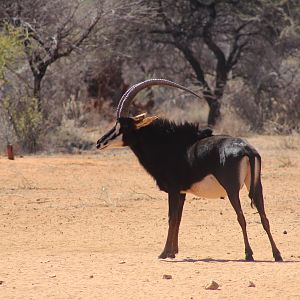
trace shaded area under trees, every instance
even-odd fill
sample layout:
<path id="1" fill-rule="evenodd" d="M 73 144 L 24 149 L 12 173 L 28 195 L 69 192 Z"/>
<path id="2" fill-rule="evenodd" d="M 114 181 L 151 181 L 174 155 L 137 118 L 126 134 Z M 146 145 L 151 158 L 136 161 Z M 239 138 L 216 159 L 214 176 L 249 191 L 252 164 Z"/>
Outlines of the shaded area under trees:
<path id="1" fill-rule="evenodd" d="M 8 24 L 18 31 L 18 40 L 22 45 L 22 55 L 5 66 L 3 74 L 5 80 L 1 82 L 1 103 L 6 105 L 0 108 L 8 117 L 9 128 L 13 128 L 13 119 L 27 121 L 28 132 L 17 133 L 17 127 L 13 130 L 23 150 L 34 151 L 44 142 L 39 139 L 62 125 L 65 119 L 79 119 L 74 124 L 82 127 L 101 123 L 103 119 L 111 120 L 114 116 L 114 107 L 127 87 L 139 81 L 158 76 L 170 79 L 199 90 L 209 108 L 207 124 L 214 127 L 222 118 L 224 111 L 230 109 L 240 116 L 255 131 L 272 131 L 289 133 L 293 130 L 299 130 L 300 106 L 300 50 L 300 7 L 296 0 L 258 0 L 252 1 L 226 0 L 140 0 L 132 1 L 126 0 L 52 1 L 24 0 L 0 1 L 0 32 L 4 32 L 4 24 Z M 154 89 L 140 94 L 131 111 L 150 110 L 169 99 L 191 99 L 177 91 L 164 90 L 160 94 Z"/>

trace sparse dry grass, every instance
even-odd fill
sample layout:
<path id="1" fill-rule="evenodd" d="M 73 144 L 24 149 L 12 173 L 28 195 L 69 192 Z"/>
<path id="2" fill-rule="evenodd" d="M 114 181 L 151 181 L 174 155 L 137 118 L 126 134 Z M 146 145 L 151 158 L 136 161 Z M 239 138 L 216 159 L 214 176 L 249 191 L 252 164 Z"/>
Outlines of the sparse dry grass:
<path id="1" fill-rule="evenodd" d="M 277 160 L 278 160 L 280 164 L 279 165 L 280 168 L 287 168 L 294 167 L 296 166 L 295 162 L 292 161 L 290 157 L 278 157 Z"/>

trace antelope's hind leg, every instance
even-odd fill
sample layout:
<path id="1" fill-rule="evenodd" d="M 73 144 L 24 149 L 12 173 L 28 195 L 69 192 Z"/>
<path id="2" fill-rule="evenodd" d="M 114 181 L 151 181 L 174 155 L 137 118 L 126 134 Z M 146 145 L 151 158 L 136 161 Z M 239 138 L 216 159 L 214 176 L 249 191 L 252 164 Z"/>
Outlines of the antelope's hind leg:
<path id="1" fill-rule="evenodd" d="M 245 248 L 245 257 L 246 261 L 254 261 L 253 256 L 253 252 L 250 245 L 248 238 L 247 231 L 246 227 L 247 227 L 245 218 L 241 206 L 239 194 L 240 190 L 244 183 L 247 173 L 244 169 L 247 165 L 246 160 L 242 159 L 232 159 L 229 164 L 225 165 L 218 175 L 220 183 L 222 184 L 226 191 L 231 204 L 234 209 L 236 213 L 238 222 L 242 230 Z"/>
<path id="2" fill-rule="evenodd" d="M 272 236 L 268 219 L 265 212 L 264 206 L 263 191 L 261 181 L 259 177 L 257 184 L 256 190 L 253 197 L 253 201 L 257 209 L 260 216 L 262 225 L 268 236 L 272 249 L 274 259 L 279 262 L 283 260 L 279 250 L 276 245 Z M 249 187 L 246 180 L 247 189 L 250 190 L 250 185 Z"/>
<path id="3" fill-rule="evenodd" d="M 247 233 L 246 226 L 246 221 L 241 207 L 239 195 L 239 194 L 238 190 L 237 192 L 228 194 L 229 199 L 236 213 L 238 221 L 242 230 L 245 247 L 245 257 L 246 261 L 254 261 L 253 256 L 253 252 L 250 246 Z"/>

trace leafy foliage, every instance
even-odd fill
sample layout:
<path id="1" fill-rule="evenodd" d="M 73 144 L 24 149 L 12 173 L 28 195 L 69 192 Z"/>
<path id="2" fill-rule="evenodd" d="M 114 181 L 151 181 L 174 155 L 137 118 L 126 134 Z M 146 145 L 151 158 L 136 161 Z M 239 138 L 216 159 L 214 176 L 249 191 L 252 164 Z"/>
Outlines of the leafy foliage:
<path id="1" fill-rule="evenodd" d="M 22 56 L 23 52 L 23 46 L 20 29 L 14 27 L 6 23 L 5 23 L 3 27 L 0 31 L 0 79 L 3 80 L 4 78 L 4 71 L 6 67 L 10 64 L 14 63 L 18 57 Z"/>
<path id="2" fill-rule="evenodd" d="M 14 101 L 8 97 L 3 100 L 2 106 L 8 116 L 21 147 L 23 151 L 30 152 L 34 152 L 38 150 L 38 139 L 40 135 L 42 128 L 42 115 L 38 108 L 38 104 L 37 99 L 24 96 L 17 101 Z"/>

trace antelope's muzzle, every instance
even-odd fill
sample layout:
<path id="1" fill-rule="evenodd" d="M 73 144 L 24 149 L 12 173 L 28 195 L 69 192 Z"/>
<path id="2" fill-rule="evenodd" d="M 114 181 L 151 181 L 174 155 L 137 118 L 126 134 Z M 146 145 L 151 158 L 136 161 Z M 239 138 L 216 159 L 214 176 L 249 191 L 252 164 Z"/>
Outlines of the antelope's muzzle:
<path id="1" fill-rule="evenodd" d="M 101 150 L 107 147 L 116 148 L 123 147 L 122 135 L 120 131 L 120 125 L 117 123 L 115 126 L 99 139 L 96 144 L 96 148 Z"/>

